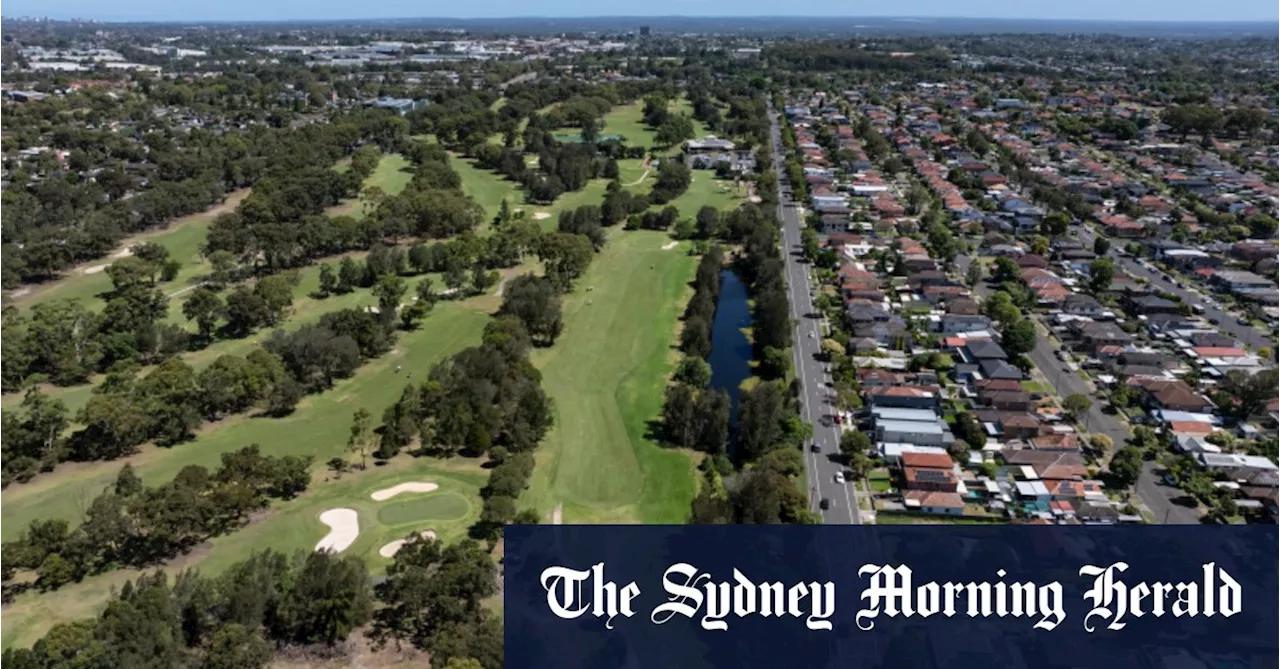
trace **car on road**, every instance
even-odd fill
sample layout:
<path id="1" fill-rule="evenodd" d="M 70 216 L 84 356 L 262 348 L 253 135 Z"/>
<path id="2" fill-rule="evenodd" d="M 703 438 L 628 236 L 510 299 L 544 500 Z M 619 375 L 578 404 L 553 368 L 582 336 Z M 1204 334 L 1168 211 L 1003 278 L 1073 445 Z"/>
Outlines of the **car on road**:
<path id="1" fill-rule="evenodd" d="M 1243 326 L 1247 326 L 1251 325 L 1249 319 L 1245 317 L 1241 317 L 1236 320 L 1238 324 Z"/>
<path id="2" fill-rule="evenodd" d="M 1220 321 L 1216 318 L 1210 317 L 1207 321 L 1212 325 L 1219 325 Z"/>
<path id="3" fill-rule="evenodd" d="M 834 476 L 834 479 L 837 484 L 845 484 L 846 480 L 843 472 L 837 471 Z"/>
<path id="4" fill-rule="evenodd" d="M 831 504 L 830 500 L 826 498 L 822 498 L 819 505 L 822 510 L 827 510 L 831 508 Z"/>
<path id="5" fill-rule="evenodd" d="M 807 334 L 809 339 L 814 339 L 814 333 L 811 332 Z"/>
<path id="6" fill-rule="evenodd" d="M 819 444 L 816 441 L 811 443 L 810 448 L 811 452 L 818 453 L 821 451 Z"/>

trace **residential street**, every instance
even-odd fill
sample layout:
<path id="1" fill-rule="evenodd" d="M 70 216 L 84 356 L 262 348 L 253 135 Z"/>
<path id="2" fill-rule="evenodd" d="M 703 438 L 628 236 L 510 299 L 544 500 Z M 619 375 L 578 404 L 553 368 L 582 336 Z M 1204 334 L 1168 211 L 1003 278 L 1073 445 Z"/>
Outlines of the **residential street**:
<path id="1" fill-rule="evenodd" d="M 1153 287 L 1178 296 L 1188 305 L 1203 305 L 1205 318 L 1218 321 L 1217 327 L 1229 335 L 1244 343 L 1249 349 L 1256 350 L 1263 347 L 1269 347 L 1274 344 L 1260 331 L 1251 325 L 1242 325 L 1237 322 L 1238 315 L 1221 309 L 1209 302 L 1201 295 L 1179 287 L 1164 279 L 1161 271 L 1153 272 L 1137 263 L 1134 259 L 1120 256 L 1116 247 L 1123 247 L 1123 240 L 1112 239 L 1112 246 L 1106 255 L 1115 261 L 1118 270 L 1123 270 L 1135 276 L 1148 279 Z M 1098 234 L 1087 226 L 1080 226 L 1079 239 L 1087 248 L 1091 248 Z"/>
<path id="2" fill-rule="evenodd" d="M 1058 348 L 1050 339 L 1038 334 L 1036 346 L 1027 356 L 1044 375 L 1058 396 L 1063 398 L 1076 393 L 1089 397 L 1093 403 L 1084 419 L 1084 427 L 1088 432 L 1108 435 L 1117 449 L 1123 446 L 1132 434 L 1127 424 L 1102 411 L 1102 402 L 1093 395 L 1092 385 L 1077 374 L 1063 369 L 1064 363 L 1055 355 Z M 1147 462 L 1135 487 L 1137 493 L 1154 515 L 1158 524 L 1198 524 L 1199 517 L 1195 510 L 1177 504 L 1171 501 L 1183 495 L 1179 489 L 1160 485 L 1155 463 Z M 958 274 L 964 277 L 971 262 L 971 257 L 962 254 L 957 257 L 955 262 Z M 979 282 L 975 292 L 985 300 L 992 291 L 985 282 Z"/>
<path id="3" fill-rule="evenodd" d="M 807 476 L 810 486 L 811 508 L 822 516 L 824 523 L 842 523 L 859 524 L 863 521 L 856 500 L 857 493 L 853 483 L 836 483 L 835 476 L 844 469 L 839 460 L 840 427 L 833 423 L 824 424 L 824 416 L 832 410 L 829 399 L 834 391 L 828 385 L 830 380 L 823 365 L 816 357 L 822 342 L 820 321 L 807 315 L 814 312 L 809 289 L 808 265 L 799 262 L 796 254 L 801 244 L 798 210 L 791 198 L 783 195 L 779 207 L 779 216 L 783 223 L 783 255 L 786 266 L 789 302 L 796 327 L 794 350 L 796 372 L 801 384 L 802 418 L 813 426 L 815 440 L 820 451 L 816 453 L 806 446 L 804 451 Z M 784 151 L 776 116 L 770 115 L 775 167 L 780 187 L 787 182 L 783 162 Z M 830 501 L 828 510 L 819 509 L 822 498 Z"/>

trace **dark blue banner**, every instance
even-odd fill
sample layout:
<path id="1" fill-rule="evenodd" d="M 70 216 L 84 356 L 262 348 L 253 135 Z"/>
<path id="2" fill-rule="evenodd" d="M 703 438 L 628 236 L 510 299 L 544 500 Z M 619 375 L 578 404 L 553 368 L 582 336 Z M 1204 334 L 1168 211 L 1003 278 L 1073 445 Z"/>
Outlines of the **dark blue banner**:
<path id="1" fill-rule="evenodd" d="M 1277 644 L 1277 535 L 1275 527 L 730 526 L 508 526 L 505 532 L 505 595 L 506 669 L 686 669 L 911 669 L 946 668 L 1016 669 L 1164 667 L 1219 669 L 1280 666 Z"/>

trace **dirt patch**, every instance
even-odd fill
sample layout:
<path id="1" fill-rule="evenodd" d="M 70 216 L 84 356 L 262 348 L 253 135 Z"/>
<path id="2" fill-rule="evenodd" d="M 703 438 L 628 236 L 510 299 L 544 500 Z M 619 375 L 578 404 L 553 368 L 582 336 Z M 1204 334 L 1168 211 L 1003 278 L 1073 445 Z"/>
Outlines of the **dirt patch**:
<path id="1" fill-rule="evenodd" d="M 371 494 L 371 498 L 375 501 L 385 501 L 394 497 L 402 493 L 425 493 L 434 492 L 439 487 L 436 483 L 428 482 L 407 482 L 389 488 L 378 490 Z"/>
<path id="2" fill-rule="evenodd" d="M 355 510 L 344 508 L 328 510 L 320 514 L 319 520 L 330 528 L 330 532 L 316 544 L 315 551 L 327 550 L 336 553 L 340 553 L 351 545 L 359 536 L 358 515 Z"/>
<path id="3" fill-rule="evenodd" d="M 386 544 L 379 549 L 379 556 L 390 559 L 409 541 L 406 539 L 399 539 Z M 432 530 L 425 530 L 419 533 L 420 538 L 436 540 L 436 533 Z"/>

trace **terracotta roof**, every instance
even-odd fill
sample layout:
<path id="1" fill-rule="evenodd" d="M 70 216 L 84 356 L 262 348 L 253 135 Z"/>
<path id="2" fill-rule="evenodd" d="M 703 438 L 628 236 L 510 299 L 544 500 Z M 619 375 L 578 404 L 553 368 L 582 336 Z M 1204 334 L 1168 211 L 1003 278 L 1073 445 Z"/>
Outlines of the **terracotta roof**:
<path id="1" fill-rule="evenodd" d="M 907 452 L 902 454 L 902 464 L 907 467 L 933 469 L 943 469 L 948 471 L 952 470 L 954 463 L 949 455 L 940 453 L 929 453 Z"/>
<path id="2" fill-rule="evenodd" d="M 964 508 L 964 502 L 957 493 L 951 492 L 921 491 L 916 490 L 905 492 L 904 497 L 909 500 L 918 501 L 922 507 L 955 508 Z"/>

